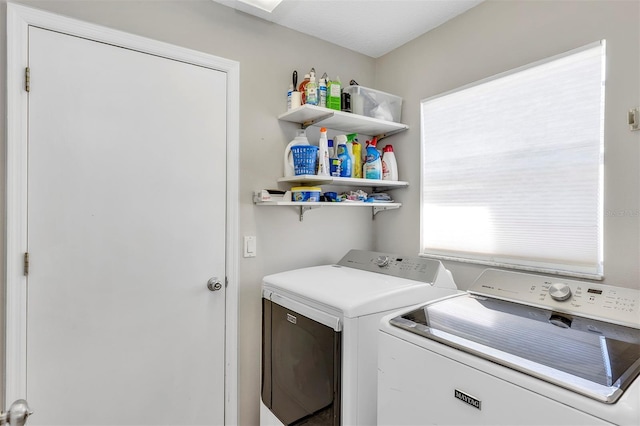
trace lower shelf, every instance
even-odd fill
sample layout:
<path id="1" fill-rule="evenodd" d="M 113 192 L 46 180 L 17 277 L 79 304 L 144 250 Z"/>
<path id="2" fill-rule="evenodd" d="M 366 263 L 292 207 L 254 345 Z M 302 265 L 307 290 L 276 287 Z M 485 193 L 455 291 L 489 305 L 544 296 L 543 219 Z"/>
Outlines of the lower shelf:
<path id="1" fill-rule="evenodd" d="M 269 201 L 265 202 L 257 202 L 254 204 L 261 206 L 291 206 L 299 208 L 299 220 L 303 222 L 304 213 L 309 210 L 322 207 L 336 207 L 353 208 L 364 207 L 372 209 L 372 219 L 379 211 L 393 210 L 401 207 L 401 203 L 394 203 L 348 202 L 302 202 L 280 201 Z"/>

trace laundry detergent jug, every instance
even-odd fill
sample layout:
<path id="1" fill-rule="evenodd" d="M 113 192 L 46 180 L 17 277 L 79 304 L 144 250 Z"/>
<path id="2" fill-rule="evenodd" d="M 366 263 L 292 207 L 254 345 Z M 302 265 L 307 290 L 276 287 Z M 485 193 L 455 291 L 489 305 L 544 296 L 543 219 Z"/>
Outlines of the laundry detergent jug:
<path id="1" fill-rule="evenodd" d="M 299 129 L 295 138 L 289 143 L 285 149 L 284 154 L 284 177 L 289 177 L 295 175 L 294 170 L 293 155 L 291 151 L 291 147 L 297 145 L 309 145 L 308 139 L 305 134 L 305 129 Z"/>

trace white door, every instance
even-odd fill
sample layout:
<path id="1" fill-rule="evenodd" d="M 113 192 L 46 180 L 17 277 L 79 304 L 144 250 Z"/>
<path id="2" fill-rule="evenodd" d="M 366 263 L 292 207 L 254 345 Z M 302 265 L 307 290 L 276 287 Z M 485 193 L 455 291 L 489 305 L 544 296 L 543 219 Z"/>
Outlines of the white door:
<path id="1" fill-rule="evenodd" d="M 29 64 L 30 70 L 28 158 L 28 235 L 29 269 L 27 277 L 27 399 L 34 413 L 28 420 L 29 425 L 213 425 L 224 423 L 225 229 L 226 73 L 31 26 L 29 32 Z M 206 282 L 216 276 L 222 284 L 220 290 L 210 292 Z"/>

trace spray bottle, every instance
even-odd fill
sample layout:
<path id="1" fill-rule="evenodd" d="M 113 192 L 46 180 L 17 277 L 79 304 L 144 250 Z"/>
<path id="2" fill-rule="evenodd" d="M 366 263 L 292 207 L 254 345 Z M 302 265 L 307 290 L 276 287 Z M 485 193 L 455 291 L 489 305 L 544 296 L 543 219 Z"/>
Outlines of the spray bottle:
<path id="1" fill-rule="evenodd" d="M 377 138 L 375 137 L 367 144 L 366 151 L 366 158 L 365 163 L 363 166 L 363 174 L 364 178 L 369 179 L 382 179 L 382 167 L 380 155 L 376 148 L 377 142 Z"/>
<path id="2" fill-rule="evenodd" d="M 351 173 L 350 177 L 355 177 L 355 155 L 353 149 L 353 142 L 355 141 L 357 134 L 353 133 L 354 134 L 348 134 L 347 137 L 347 148 L 348 152 L 351 162 Z"/>
<path id="3" fill-rule="evenodd" d="M 306 103 L 312 105 L 318 105 L 318 87 L 316 81 L 315 72 L 312 71 L 310 74 L 310 80 L 305 87 L 306 91 Z"/>
<path id="4" fill-rule="evenodd" d="M 354 178 L 362 178 L 362 158 L 361 145 L 354 140 L 352 144 L 354 157 L 353 170 L 353 174 L 352 174 Z"/>
<path id="5" fill-rule="evenodd" d="M 351 159 L 348 152 L 347 145 L 342 143 L 338 145 L 338 158 L 340 161 L 340 177 L 351 177 L 352 169 Z"/>
<path id="6" fill-rule="evenodd" d="M 323 127 L 320 130 L 320 134 L 318 156 L 318 168 L 317 175 L 326 176 L 330 176 L 329 150 L 328 148 L 327 129 Z"/>

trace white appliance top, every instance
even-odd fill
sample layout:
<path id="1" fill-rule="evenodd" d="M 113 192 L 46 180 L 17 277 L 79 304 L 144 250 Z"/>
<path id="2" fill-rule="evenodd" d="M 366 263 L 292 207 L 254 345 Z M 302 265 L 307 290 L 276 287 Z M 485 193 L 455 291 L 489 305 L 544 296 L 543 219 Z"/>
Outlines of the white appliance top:
<path id="1" fill-rule="evenodd" d="M 401 257 L 392 254 L 368 251 L 352 250 L 336 264 L 303 268 L 265 276 L 263 280 L 263 295 L 272 292 L 300 301 L 324 311 L 328 311 L 352 318 L 417 304 L 456 293 L 456 287 L 450 274 L 439 261 L 417 257 Z"/>
<path id="2" fill-rule="evenodd" d="M 391 319 L 393 325 L 571 390 L 605 403 L 614 403 L 640 374 L 640 319 L 639 315 L 640 291 L 584 282 L 552 279 L 544 276 L 487 269 L 482 273 L 467 293 L 427 304 L 415 310 Z"/>

